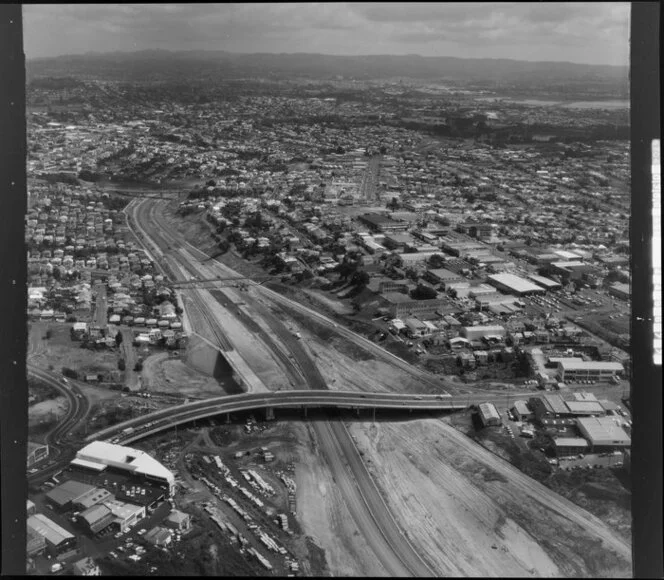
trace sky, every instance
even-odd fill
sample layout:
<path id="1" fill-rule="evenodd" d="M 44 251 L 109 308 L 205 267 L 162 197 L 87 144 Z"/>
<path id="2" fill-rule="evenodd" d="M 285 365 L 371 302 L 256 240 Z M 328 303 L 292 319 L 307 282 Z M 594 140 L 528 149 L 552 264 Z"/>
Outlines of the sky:
<path id="1" fill-rule="evenodd" d="M 68 54 L 156 49 L 179 50 L 222 50 L 241 53 L 315 53 L 345 55 L 378 54 L 495 58 L 537 61 L 561 61 L 594 64 L 629 65 L 629 2 L 585 3 L 581 2 L 375 3 L 326 3 L 212 4 L 64 4 L 24 5 L 24 48 L 27 59 Z"/>

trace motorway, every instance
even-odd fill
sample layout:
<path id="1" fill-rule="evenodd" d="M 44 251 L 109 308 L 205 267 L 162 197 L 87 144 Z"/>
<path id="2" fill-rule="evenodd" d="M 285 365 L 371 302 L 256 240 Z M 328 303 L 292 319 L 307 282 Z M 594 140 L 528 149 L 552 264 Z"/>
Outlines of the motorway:
<path id="1" fill-rule="evenodd" d="M 312 423 L 321 449 L 332 472 L 333 478 L 341 490 L 356 524 L 389 574 L 397 576 L 434 576 L 434 572 L 409 543 L 384 502 L 374 482 L 361 459 L 358 451 L 342 422 L 317 421 Z M 210 258 L 192 246 L 172 236 L 169 227 L 157 212 L 153 211 L 146 215 L 146 207 L 156 207 L 163 204 L 153 204 L 144 199 L 127 207 L 127 211 L 132 217 L 132 224 L 141 230 L 139 239 L 151 244 L 156 255 L 161 255 L 164 248 L 168 251 L 168 257 L 178 262 L 185 269 L 204 279 L 221 275 L 241 277 L 237 273 L 213 260 L 211 265 L 201 266 L 200 261 Z M 265 307 L 261 309 L 257 300 L 252 300 L 248 294 L 243 296 L 243 301 L 260 316 L 264 316 L 264 320 L 276 334 L 292 358 L 277 355 L 291 370 L 289 374 L 302 377 L 299 384 L 308 389 L 326 390 L 327 386 L 322 376 L 302 346 L 296 343 L 291 330 Z M 260 285 L 246 280 L 252 288 Z M 269 292 L 269 298 L 279 294 Z M 229 290 L 227 296 L 233 297 L 233 293 Z"/>

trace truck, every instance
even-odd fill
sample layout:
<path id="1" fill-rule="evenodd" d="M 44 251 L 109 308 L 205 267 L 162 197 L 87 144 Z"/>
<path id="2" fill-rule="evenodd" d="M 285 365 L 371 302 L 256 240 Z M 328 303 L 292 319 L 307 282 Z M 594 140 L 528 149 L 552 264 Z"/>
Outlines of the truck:
<path id="1" fill-rule="evenodd" d="M 129 435 L 134 432 L 135 428 L 133 427 L 129 427 L 124 429 L 120 432 L 124 435 Z"/>
<path id="2" fill-rule="evenodd" d="M 51 573 L 56 573 L 62 570 L 63 569 L 63 565 L 60 563 L 56 563 L 51 566 Z"/>

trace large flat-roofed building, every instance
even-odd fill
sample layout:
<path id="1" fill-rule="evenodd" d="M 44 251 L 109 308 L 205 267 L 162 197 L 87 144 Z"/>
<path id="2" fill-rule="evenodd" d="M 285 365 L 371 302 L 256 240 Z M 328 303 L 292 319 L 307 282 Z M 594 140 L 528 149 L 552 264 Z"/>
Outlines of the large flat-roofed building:
<path id="1" fill-rule="evenodd" d="M 47 445 L 37 443 L 28 441 L 27 446 L 28 455 L 27 460 L 27 466 L 30 467 L 39 461 L 49 456 L 49 446 Z"/>
<path id="2" fill-rule="evenodd" d="M 34 514 L 28 518 L 27 523 L 28 528 L 44 537 L 47 547 L 52 554 L 57 555 L 68 551 L 76 547 L 76 537 L 60 526 L 42 514 Z"/>
<path id="3" fill-rule="evenodd" d="M 72 503 L 79 509 L 84 510 L 104 502 L 105 501 L 115 499 L 114 495 L 108 490 L 101 488 L 95 488 L 77 499 Z"/>
<path id="4" fill-rule="evenodd" d="M 529 408 L 528 403 L 524 400 L 518 400 L 514 402 L 513 411 L 515 416 L 518 421 L 527 421 L 533 418 L 534 415 L 532 410 Z"/>
<path id="5" fill-rule="evenodd" d="M 433 284 L 444 284 L 446 285 L 455 282 L 463 281 L 464 277 L 461 275 L 445 268 L 439 268 L 435 269 L 430 269 L 425 272 L 423 278 Z"/>
<path id="6" fill-rule="evenodd" d="M 501 424 L 501 419 L 499 414 L 495 406 L 492 403 L 487 402 L 478 404 L 479 412 L 479 416 L 483 426 L 495 426 Z"/>
<path id="7" fill-rule="evenodd" d="M 478 325 L 479 326 L 470 326 L 462 327 L 460 332 L 461 336 L 471 341 L 474 340 L 479 340 L 485 338 L 487 339 L 492 337 L 500 339 L 504 338 L 506 335 L 506 329 L 499 325 L 482 326 Z"/>
<path id="8" fill-rule="evenodd" d="M 516 275 L 507 273 L 501 273 L 488 276 L 487 281 L 498 289 L 517 296 L 522 296 L 534 294 L 544 294 L 545 292 L 544 288 Z"/>
<path id="9" fill-rule="evenodd" d="M 72 508 L 75 503 L 81 498 L 95 490 L 95 487 L 87 484 L 72 480 L 67 480 L 47 493 L 46 498 L 47 503 L 57 510 L 61 511 L 65 511 Z"/>
<path id="10" fill-rule="evenodd" d="M 563 360 L 558 362 L 557 372 L 559 379 L 564 382 L 569 382 L 577 380 L 594 380 L 599 381 L 611 379 L 614 376 L 621 375 L 625 372 L 622 364 L 617 362 L 601 361 L 575 361 Z"/>
<path id="11" fill-rule="evenodd" d="M 577 426 L 583 437 L 589 442 L 592 451 L 606 450 L 629 447 L 631 443 L 630 436 L 616 423 L 612 417 L 589 417 L 577 419 Z"/>
<path id="12" fill-rule="evenodd" d="M 553 439 L 554 447 L 557 457 L 567 457 L 585 452 L 588 447 L 588 443 L 585 438 L 575 437 L 561 437 Z"/>
<path id="13" fill-rule="evenodd" d="M 566 401 L 566 406 L 568 407 L 570 416 L 604 416 L 606 413 L 602 405 L 596 401 Z"/>
<path id="14" fill-rule="evenodd" d="M 390 314 L 396 318 L 407 318 L 415 315 L 424 316 L 435 314 L 448 302 L 444 299 L 415 300 L 404 294 L 391 292 L 382 295 L 387 304 Z"/>
<path id="15" fill-rule="evenodd" d="M 372 231 L 387 232 L 394 232 L 405 231 L 409 226 L 408 222 L 399 222 L 392 219 L 387 216 L 375 213 L 367 213 L 358 217 L 358 220 L 369 227 Z"/>
<path id="16" fill-rule="evenodd" d="M 562 285 L 558 282 L 542 276 L 531 274 L 527 277 L 538 285 L 550 291 L 553 290 L 560 289 Z"/>
<path id="17" fill-rule="evenodd" d="M 135 476 L 155 483 L 168 489 L 168 493 L 172 496 L 175 491 L 175 479 L 172 473 L 160 463 L 145 452 L 131 448 L 101 441 L 94 441 L 86 446 L 77 453 L 77 459 L 104 465 L 108 467 L 130 473 Z"/>
<path id="18" fill-rule="evenodd" d="M 630 285 L 625 283 L 616 282 L 609 287 L 608 291 L 609 295 L 622 299 L 627 300 L 631 297 L 631 292 Z"/>

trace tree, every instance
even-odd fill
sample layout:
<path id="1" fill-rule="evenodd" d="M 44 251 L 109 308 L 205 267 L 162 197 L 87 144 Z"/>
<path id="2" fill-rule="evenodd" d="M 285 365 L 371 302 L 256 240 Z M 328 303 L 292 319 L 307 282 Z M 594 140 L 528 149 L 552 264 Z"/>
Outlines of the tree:
<path id="1" fill-rule="evenodd" d="M 120 371 L 124 371 L 126 368 L 126 364 L 124 359 L 122 357 L 118 362 L 118 367 Z"/>
<path id="2" fill-rule="evenodd" d="M 351 278 L 351 282 L 356 285 L 362 288 L 366 287 L 370 280 L 370 276 L 366 271 L 362 270 L 356 270 L 353 274 Z"/>
<path id="3" fill-rule="evenodd" d="M 123 336 L 121 332 L 118 332 L 115 337 L 115 342 L 118 347 L 122 344 L 123 340 Z"/>
<path id="4" fill-rule="evenodd" d="M 417 300 L 431 299 L 435 299 L 437 295 L 437 291 L 430 287 L 421 284 L 417 284 L 419 285 L 411 292 L 411 297 Z"/>

